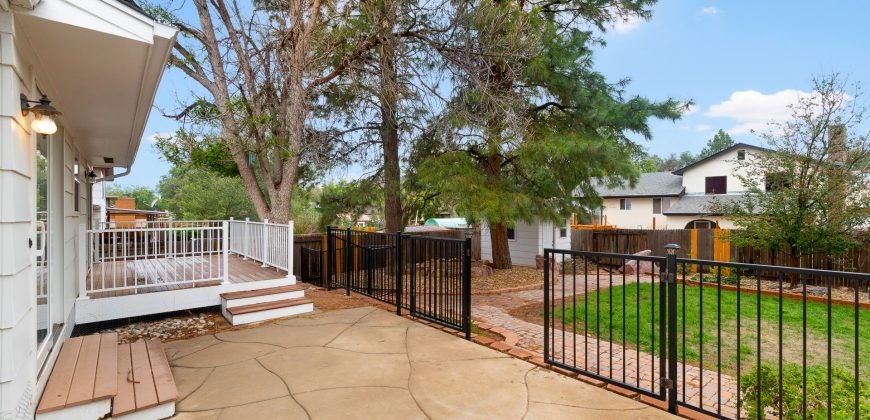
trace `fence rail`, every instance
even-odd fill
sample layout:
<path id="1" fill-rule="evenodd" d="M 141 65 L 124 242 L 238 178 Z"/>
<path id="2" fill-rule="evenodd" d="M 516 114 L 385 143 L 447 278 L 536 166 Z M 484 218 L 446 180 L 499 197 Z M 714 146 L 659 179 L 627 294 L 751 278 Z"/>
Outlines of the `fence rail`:
<path id="1" fill-rule="evenodd" d="M 548 363 L 614 383 L 666 402 L 672 412 L 682 406 L 719 418 L 773 417 L 788 418 L 870 418 L 870 354 L 865 350 L 870 343 L 870 274 L 714 261 L 677 257 L 678 246 L 671 246 L 673 253 L 663 257 L 549 249 L 545 249 L 545 359 Z"/>
<path id="2" fill-rule="evenodd" d="M 231 219 L 228 223 L 229 231 L 229 251 L 249 259 L 261 262 L 264 266 L 272 266 L 290 272 L 293 266 L 293 244 L 294 238 L 292 221 L 287 224 L 272 224 L 267 220 L 263 222 L 252 222 L 248 220 L 235 220 Z"/>

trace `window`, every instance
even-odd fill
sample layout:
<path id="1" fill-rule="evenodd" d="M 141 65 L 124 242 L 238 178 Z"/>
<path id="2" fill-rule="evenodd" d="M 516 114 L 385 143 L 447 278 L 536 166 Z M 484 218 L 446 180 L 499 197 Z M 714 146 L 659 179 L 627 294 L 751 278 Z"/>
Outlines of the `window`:
<path id="1" fill-rule="evenodd" d="M 631 210 L 631 199 L 620 199 L 620 210 Z"/>
<path id="2" fill-rule="evenodd" d="M 698 219 L 689 222 L 686 226 L 686 229 L 711 229 L 716 227 L 716 223 L 709 220 Z"/>
<path id="3" fill-rule="evenodd" d="M 660 198 L 653 198 L 653 214 L 661 214 L 669 209 L 670 205 L 670 197 L 664 197 Z"/>
<path id="4" fill-rule="evenodd" d="M 514 240 L 516 239 L 515 230 L 514 228 L 507 228 L 507 236 L 508 240 Z"/>
<path id="5" fill-rule="evenodd" d="M 705 194 L 727 194 L 727 176 L 715 176 L 713 177 L 706 177 L 705 184 Z"/>
<path id="6" fill-rule="evenodd" d="M 567 238 L 567 225 L 563 225 L 559 227 L 559 238 Z"/>
<path id="7" fill-rule="evenodd" d="M 746 156 L 746 151 L 744 150 L 738 150 L 737 155 L 737 160 L 745 160 Z"/>

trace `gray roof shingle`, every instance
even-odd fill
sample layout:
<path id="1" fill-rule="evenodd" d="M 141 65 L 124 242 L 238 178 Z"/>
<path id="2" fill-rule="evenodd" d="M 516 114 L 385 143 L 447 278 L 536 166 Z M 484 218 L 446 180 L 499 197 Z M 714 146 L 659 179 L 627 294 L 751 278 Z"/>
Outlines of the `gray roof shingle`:
<path id="1" fill-rule="evenodd" d="M 641 173 L 635 188 L 626 184 L 613 188 L 608 187 L 605 185 L 597 185 L 596 190 L 599 195 L 604 198 L 629 197 L 671 196 L 678 196 L 683 192 L 682 177 L 668 172 Z"/>

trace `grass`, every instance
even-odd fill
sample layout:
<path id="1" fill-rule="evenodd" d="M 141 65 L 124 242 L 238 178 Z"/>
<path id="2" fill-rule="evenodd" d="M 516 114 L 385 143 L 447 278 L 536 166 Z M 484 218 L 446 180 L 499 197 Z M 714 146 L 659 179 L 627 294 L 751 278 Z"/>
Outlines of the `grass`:
<path id="1" fill-rule="evenodd" d="M 803 323 L 806 322 L 806 365 L 828 367 L 828 319 L 827 304 L 807 301 L 805 319 L 803 302 L 764 295 L 759 298 L 750 292 L 740 292 L 738 312 L 738 292 L 677 285 L 677 339 L 679 360 L 711 370 L 721 368 L 722 372 L 732 375 L 738 374 L 738 353 L 740 357 L 740 375 L 745 374 L 755 367 L 759 352 L 763 363 L 777 363 L 779 354 L 780 303 L 782 307 L 782 356 L 785 363 L 803 364 Z M 659 351 L 659 286 L 650 284 L 632 284 L 624 286 L 616 286 L 576 297 L 553 311 L 556 327 L 581 334 L 588 328 L 589 334 L 650 353 Z M 855 361 L 855 311 L 853 307 L 833 305 L 831 309 L 831 350 L 833 366 L 853 372 Z M 862 309 L 859 313 L 859 358 L 861 380 L 870 380 L 870 311 Z M 761 336 L 758 331 L 759 303 Z"/>

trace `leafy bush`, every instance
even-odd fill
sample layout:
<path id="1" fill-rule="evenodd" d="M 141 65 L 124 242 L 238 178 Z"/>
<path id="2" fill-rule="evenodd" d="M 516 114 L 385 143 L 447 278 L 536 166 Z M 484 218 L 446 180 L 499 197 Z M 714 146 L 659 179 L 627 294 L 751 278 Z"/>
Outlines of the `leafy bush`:
<path id="1" fill-rule="evenodd" d="M 807 418 L 818 419 L 827 418 L 827 368 L 823 366 L 808 366 L 806 374 L 806 390 L 802 384 L 802 368 L 800 364 L 784 363 L 782 375 L 782 410 L 780 414 L 778 367 L 774 364 L 762 364 L 761 369 L 755 368 L 750 372 L 741 376 L 740 390 L 742 405 L 747 417 L 752 418 L 767 417 L 761 413 L 787 419 Z M 855 400 L 854 377 L 849 371 L 836 366 L 832 369 L 831 418 L 855 418 L 854 407 Z M 860 413 L 859 418 L 870 418 L 870 382 L 860 381 L 859 409 Z M 806 414 L 803 408 L 803 397 L 806 393 Z M 760 395 L 761 406 L 757 404 Z M 760 388 L 758 381 L 760 375 Z"/>

